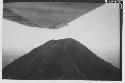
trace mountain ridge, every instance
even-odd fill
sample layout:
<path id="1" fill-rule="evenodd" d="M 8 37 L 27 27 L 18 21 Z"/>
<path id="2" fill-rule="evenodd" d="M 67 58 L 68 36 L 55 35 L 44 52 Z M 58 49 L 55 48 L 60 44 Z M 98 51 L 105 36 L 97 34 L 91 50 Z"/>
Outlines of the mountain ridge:
<path id="1" fill-rule="evenodd" d="M 65 79 L 65 80 L 69 79 L 78 80 L 78 79 L 85 80 L 120 80 L 120 73 L 119 69 L 116 68 L 110 64 L 106 62 L 98 57 L 88 49 L 88 48 L 77 41 L 73 39 L 69 38 L 65 39 L 55 40 L 51 40 L 40 46 L 32 50 L 32 51 L 16 60 L 9 65 L 4 68 L 2 72 L 3 76 L 3 78 L 10 79 L 31 79 L 44 79 L 42 80 L 49 79 Z"/>

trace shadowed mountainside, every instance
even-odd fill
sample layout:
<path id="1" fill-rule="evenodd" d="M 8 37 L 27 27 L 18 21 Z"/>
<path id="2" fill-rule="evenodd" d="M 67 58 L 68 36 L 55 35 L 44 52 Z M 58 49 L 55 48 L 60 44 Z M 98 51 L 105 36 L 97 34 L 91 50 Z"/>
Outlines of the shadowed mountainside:
<path id="1" fill-rule="evenodd" d="M 98 57 L 86 47 L 77 41 L 73 39 L 69 38 L 65 39 L 55 40 L 51 40 L 44 44 L 34 49 L 30 52 L 24 55 L 10 64 L 5 67 L 2 71 L 2 78 L 5 79 L 14 79 L 33 80 L 121 80 L 120 75 L 120 70 L 116 68 L 109 63 L 106 62 Z"/>
<path id="2" fill-rule="evenodd" d="M 11 21 L 22 24 L 27 26 L 34 27 L 43 28 L 52 29 L 56 29 L 61 28 L 68 25 L 68 23 L 73 21 L 74 20 L 87 13 L 99 7 L 105 3 L 88 3 L 72 2 L 13 2 L 11 3 L 4 3 L 3 6 L 3 18 L 4 18 Z"/>

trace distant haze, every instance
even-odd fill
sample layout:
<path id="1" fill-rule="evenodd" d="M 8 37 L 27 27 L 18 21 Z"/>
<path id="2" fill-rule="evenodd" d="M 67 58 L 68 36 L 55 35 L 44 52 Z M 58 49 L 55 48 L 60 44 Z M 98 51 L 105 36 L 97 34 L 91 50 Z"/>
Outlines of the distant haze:
<path id="1" fill-rule="evenodd" d="M 7 57 L 8 55 L 13 56 L 10 53 L 13 53 L 17 55 L 18 56 L 20 56 L 26 53 L 27 53 L 34 48 L 35 48 L 44 43 L 52 39 L 58 39 L 71 38 L 75 39 L 80 42 L 84 45 L 88 47 L 89 49 L 100 57 L 111 63 L 115 66 L 119 68 L 119 64 L 120 58 L 119 60 L 120 55 L 119 50 L 120 37 L 119 17 L 119 5 L 115 3 L 110 3 L 112 4 L 105 4 L 91 11 L 77 19 L 71 22 L 68 26 L 58 29 L 53 30 L 49 29 L 45 29 L 33 27 L 23 26 L 25 25 L 20 24 L 10 21 L 3 19 L 3 54 L 8 54 Z M 9 54 L 8 53 L 6 52 L 9 52 Z"/>

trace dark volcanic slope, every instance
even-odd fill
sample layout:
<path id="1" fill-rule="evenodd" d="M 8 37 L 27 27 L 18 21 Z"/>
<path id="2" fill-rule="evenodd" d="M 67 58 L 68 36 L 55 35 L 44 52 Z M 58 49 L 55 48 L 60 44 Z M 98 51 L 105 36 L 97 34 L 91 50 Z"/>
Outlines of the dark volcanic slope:
<path id="1" fill-rule="evenodd" d="M 73 21 L 74 20 L 87 13 L 98 7 L 99 7 L 105 3 L 89 3 L 67 2 L 14 2 L 12 3 L 4 3 L 3 6 L 3 18 L 4 18 L 11 21 L 22 24 L 27 26 L 34 27 L 43 28 L 52 29 L 56 29 L 61 28 L 68 25 L 68 23 Z"/>
<path id="2" fill-rule="evenodd" d="M 48 41 L 48 42 L 42 45 L 37 48 L 33 49 L 30 53 L 26 54 L 4 68 L 2 72 L 3 79 L 25 79 L 29 80 L 29 79 L 33 80 L 48 79 L 60 79 L 79 80 L 77 79 L 84 80 L 120 80 L 120 71 L 116 68 L 111 65 L 98 57 L 93 53 L 86 47 L 81 44 L 73 39 L 67 38 L 68 39 L 54 40 Z"/>

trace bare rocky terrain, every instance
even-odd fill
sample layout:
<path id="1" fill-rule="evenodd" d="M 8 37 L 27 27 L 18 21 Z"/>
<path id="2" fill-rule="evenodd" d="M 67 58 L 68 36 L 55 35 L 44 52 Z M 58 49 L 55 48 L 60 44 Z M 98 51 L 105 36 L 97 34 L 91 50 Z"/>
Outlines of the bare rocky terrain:
<path id="1" fill-rule="evenodd" d="M 5 79 L 14 79 L 21 80 L 19 79 L 26 80 L 113 80 L 121 80 L 120 70 L 113 66 L 109 63 L 100 58 L 86 47 L 77 41 L 73 39 L 69 38 L 65 39 L 55 40 L 51 40 L 40 46 L 36 48 L 35 48 L 28 53 L 20 57 L 14 61 L 10 64 L 5 67 L 2 71 L 2 78 Z"/>
<path id="2" fill-rule="evenodd" d="M 68 25 L 68 23 L 74 20 L 96 8 L 104 4 L 105 3 L 87 3 L 71 2 L 14 2 L 10 3 L 4 3 L 3 6 L 3 17 L 6 19 L 19 23 L 21 23 L 21 24 L 33 27 L 45 28 L 54 29 L 61 28 Z"/>

